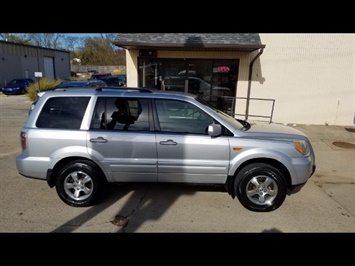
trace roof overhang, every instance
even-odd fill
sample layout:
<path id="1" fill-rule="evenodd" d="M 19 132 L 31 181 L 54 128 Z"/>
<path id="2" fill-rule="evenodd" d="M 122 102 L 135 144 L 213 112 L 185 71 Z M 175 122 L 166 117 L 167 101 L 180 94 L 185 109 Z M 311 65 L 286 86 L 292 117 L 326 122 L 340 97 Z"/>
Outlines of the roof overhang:
<path id="1" fill-rule="evenodd" d="M 115 41 L 114 44 L 115 45 L 125 49 L 132 50 L 148 49 L 163 50 L 187 51 L 195 51 L 199 50 L 210 51 L 229 51 L 252 52 L 261 49 L 265 48 L 265 45 L 258 45 L 252 44 L 254 45 L 242 44 L 237 45 L 235 44 L 219 44 L 207 45 L 209 44 L 201 45 L 197 45 L 189 44 L 180 45 L 167 43 L 163 44 L 151 44 L 135 42 L 125 42 Z"/>
<path id="2" fill-rule="evenodd" d="M 151 50 L 164 50 L 187 51 L 231 51 L 248 52 L 248 53 L 265 48 L 265 44 L 261 44 L 260 39 L 258 34 L 195 34 L 191 36 L 193 34 L 167 34 L 163 33 L 161 34 L 119 34 L 113 44 L 119 47 L 130 50 L 150 49 Z"/>

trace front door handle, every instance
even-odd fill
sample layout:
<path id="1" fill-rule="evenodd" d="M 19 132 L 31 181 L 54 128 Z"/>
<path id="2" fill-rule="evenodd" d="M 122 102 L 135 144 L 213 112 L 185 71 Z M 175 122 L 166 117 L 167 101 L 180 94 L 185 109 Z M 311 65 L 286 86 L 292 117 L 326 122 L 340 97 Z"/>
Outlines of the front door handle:
<path id="1" fill-rule="evenodd" d="M 170 139 L 165 141 L 162 141 L 158 142 L 162 145 L 177 145 L 177 142 L 174 141 Z"/>
<path id="2" fill-rule="evenodd" d="M 99 137 L 95 139 L 91 138 L 93 139 L 90 139 L 90 142 L 97 143 L 107 143 L 108 141 L 109 140 L 102 138 L 104 137 Z"/>

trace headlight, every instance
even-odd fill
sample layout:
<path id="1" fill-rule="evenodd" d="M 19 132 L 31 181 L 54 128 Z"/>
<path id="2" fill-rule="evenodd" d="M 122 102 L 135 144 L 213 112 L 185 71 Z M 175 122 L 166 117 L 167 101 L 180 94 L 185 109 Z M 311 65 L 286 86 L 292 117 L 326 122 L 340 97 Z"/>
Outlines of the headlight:
<path id="1" fill-rule="evenodd" d="M 309 147 L 306 141 L 302 140 L 295 140 L 293 141 L 295 149 L 299 152 L 304 155 L 307 155 L 309 152 Z"/>

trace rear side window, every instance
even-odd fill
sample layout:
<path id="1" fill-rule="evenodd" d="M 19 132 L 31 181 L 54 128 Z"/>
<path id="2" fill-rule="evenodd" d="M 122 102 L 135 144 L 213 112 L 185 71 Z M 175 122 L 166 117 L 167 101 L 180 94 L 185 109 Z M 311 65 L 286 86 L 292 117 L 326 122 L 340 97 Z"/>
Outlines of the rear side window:
<path id="1" fill-rule="evenodd" d="M 90 97 L 54 97 L 47 100 L 47 101 L 43 107 L 41 112 L 37 120 L 36 125 L 39 128 L 51 128 L 74 129 L 80 129 L 81 123 L 87 107 Z"/>
<path id="2" fill-rule="evenodd" d="M 147 99 L 126 98 L 120 97 L 99 97 L 96 105 L 93 119 L 91 128 L 94 129 L 114 130 L 137 131 L 149 131 L 149 105 Z"/>

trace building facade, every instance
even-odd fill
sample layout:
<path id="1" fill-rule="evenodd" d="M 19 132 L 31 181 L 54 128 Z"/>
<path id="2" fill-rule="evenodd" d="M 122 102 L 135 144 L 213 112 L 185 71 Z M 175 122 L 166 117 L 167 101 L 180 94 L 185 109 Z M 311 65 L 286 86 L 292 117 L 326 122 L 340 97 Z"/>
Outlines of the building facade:
<path id="1" fill-rule="evenodd" d="M 11 42 L 0 41 L 0 85 L 5 85 L 14 78 L 29 78 L 36 79 L 38 76 L 43 78 L 58 79 L 65 79 L 70 78 L 70 51 L 52 49 L 29 45 L 20 44 Z"/>
<path id="2" fill-rule="evenodd" d="M 134 33 L 130 34 L 120 34 L 113 44 L 126 49 L 127 86 L 154 87 L 163 90 L 178 90 L 199 94 L 207 101 L 216 107 L 232 114 L 237 118 L 259 121 L 288 124 L 342 125 L 346 126 L 354 125 L 355 115 L 355 34 L 221 34 L 143 33 L 145 34 Z"/>

